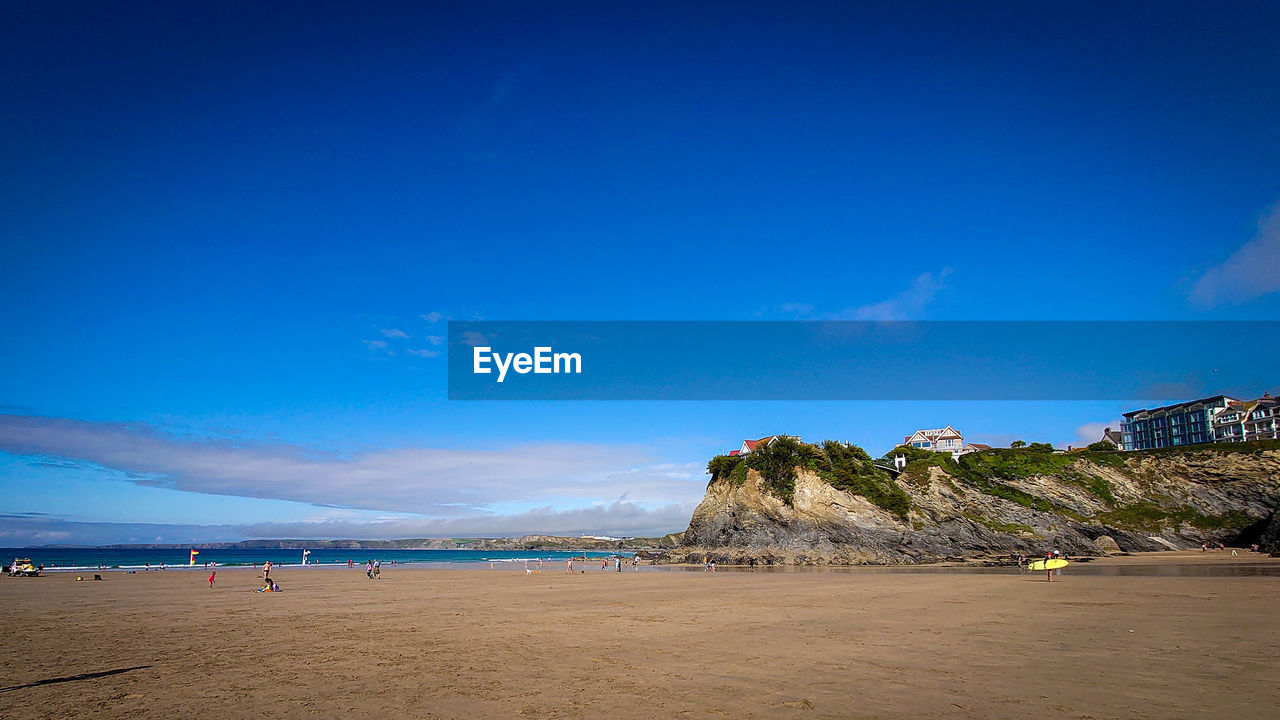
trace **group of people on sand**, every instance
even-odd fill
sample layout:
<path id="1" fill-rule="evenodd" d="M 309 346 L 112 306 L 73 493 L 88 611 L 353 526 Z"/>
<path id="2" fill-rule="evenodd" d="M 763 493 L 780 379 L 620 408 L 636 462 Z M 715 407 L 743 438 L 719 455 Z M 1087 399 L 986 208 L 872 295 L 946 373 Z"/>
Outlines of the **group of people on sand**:
<path id="1" fill-rule="evenodd" d="M 615 572 L 622 572 L 622 564 L 623 558 L 619 555 L 615 555 L 611 557 L 602 557 L 600 569 L 606 572 L 609 568 L 611 558 Z M 574 558 L 570 557 L 566 559 L 565 573 L 571 574 L 574 573 Z M 631 562 L 633 569 L 638 571 L 639 561 L 639 556 L 633 556 Z M 542 560 L 538 560 L 539 568 Z M 583 561 L 587 560 L 584 556 Z"/>
<path id="2" fill-rule="evenodd" d="M 264 583 L 256 592 L 280 592 L 280 588 L 278 584 L 269 577 L 273 566 L 272 562 L 268 560 L 263 567 L 262 575 Z"/>
<path id="3" fill-rule="evenodd" d="M 267 561 L 263 566 L 262 571 L 263 586 L 255 590 L 258 592 L 281 592 L 279 584 L 271 579 L 270 575 L 273 565 L 271 561 Z M 207 579 L 210 590 L 214 588 L 216 579 L 216 570 L 213 570 Z M 254 565 L 256 569 L 256 562 Z"/>
<path id="4" fill-rule="evenodd" d="M 366 574 L 369 579 L 380 579 L 380 569 L 381 565 L 380 560 L 369 560 L 366 564 Z"/>

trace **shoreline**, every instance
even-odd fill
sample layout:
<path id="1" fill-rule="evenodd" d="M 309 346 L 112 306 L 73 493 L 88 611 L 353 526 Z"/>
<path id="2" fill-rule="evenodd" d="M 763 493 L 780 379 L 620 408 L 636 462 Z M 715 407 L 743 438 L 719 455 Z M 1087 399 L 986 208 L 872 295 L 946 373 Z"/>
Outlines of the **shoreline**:
<path id="1" fill-rule="evenodd" d="M 933 570 L 949 570 L 975 573 L 1018 569 L 1019 565 L 1007 561 L 997 562 L 990 556 L 981 556 L 966 560 L 942 560 L 930 563 L 876 564 L 759 564 L 755 566 L 717 562 L 719 572 L 808 572 L 861 570 L 895 572 L 927 572 Z M 1280 567 L 1280 559 L 1265 553 L 1240 552 L 1236 557 L 1225 551 L 1169 550 L 1079 557 L 1070 558 L 1073 568 L 1144 564 L 1154 566 L 1177 564 L 1255 565 L 1265 567 Z M 100 567 L 88 566 L 45 566 L 44 575 L 79 573 L 142 574 L 172 571 L 203 571 L 262 570 L 262 563 L 228 563 L 209 565 L 166 565 L 162 567 L 141 565 Z M 436 571 L 445 570 L 523 569 L 525 562 L 534 563 L 540 558 L 532 556 L 527 558 L 500 558 L 470 561 L 399 561 L 382 563 L 382 571 L 407 569 Z M 358 562 L 349 567 L 346 563 L 313 563 L 305 565 L 298 563 L 273 563 L 273 568 L 293 570 L 363 570 L 364 562 Z M 658 562 L 642 559 L 638 567 L 651 571 L 667 569 L 674 571 L 702 570 L 702 564 L 694 562 Z M 575 564 L 585 564 L 575 569 L 600 570 L 590 565 L 615 555 L 599 554 L 574 559 Z M 554 569 L 563 570 L 565 558 L 542 557 L 544 572 Z M 624 573 L 634 569 L 628 562 L 629 555 L 619 553 L 624 559 Z"/>

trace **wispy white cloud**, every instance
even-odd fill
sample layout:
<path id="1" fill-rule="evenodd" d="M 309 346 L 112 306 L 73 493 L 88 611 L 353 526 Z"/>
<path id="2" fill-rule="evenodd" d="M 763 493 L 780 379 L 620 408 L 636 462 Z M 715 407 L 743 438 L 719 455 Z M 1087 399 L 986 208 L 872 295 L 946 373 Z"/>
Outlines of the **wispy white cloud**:
<path id="1" fill-rule="evenodd" d="M 1280 203 L 1276 203 L 1259 221 L 1257 232 L 1252 239 L 1236 250 L 1219 264 L 1210 268 L 1200 276 L 1193 286 L 1188 297 L 1190 303 L 1198 307 L 1207 308 L 1243 303 L 1271 293 L 1280 292 Z"/>
<path id="2" fill-rule="evenodd" d="M 798 303 L 794 302 L 784 304 L 779 308 L 782 312 L 802 317 L 811 317 L 816 309 L 814 305 L 806 303 Z"/>
<path id="3" fill-rule="evenodd" d="M 367 347 L 370 352 L 371 357 L 382 358 L 396 355 L 396 351 L 390 348 L 388 342 L 384 340 L 362 340 L 361 342 Z"/>
<path id="4" fill-rule="evenodd" d="M 442 320 L 446 320 L 449 318 L 442 313 L 433 311 L 420 316 L 425 322 L 432 324 L 438 323 Z"/>
<path id="5" fill-rule="evenodd" d="M 920 320 L 947 288 L 947 280 L 954 270 L 945 268 L 937 272 L 925 272 L 915 277 L 907 288 L 887 299 L 834 312 L 819 312 L 812 304 L 799 302 L 786 303 L 777 309 L 799 320 L 844 320 L 879 321 Z"/>
<path id="6" fill-rule="evenodd" d="M 338 518 L 310 521 L 206 525 L 186 524 L 91 522 L 66 520 L 61 518 L 0 515 L 0 545 L 17 547 L 45 544 L 76 544 L 221 542 L 263 538 L 383 539 L 449 537 L 501 537 L 541 534 L 565 535 L 600 534 L 631 536 L 654 536 L 685 530 L 696 503 L 670 504 L 648 508 L 632 502 L 616 501 L 583 508 L 558 510 L 545 506 L 514 514 L 442 519 L 417 516 L 372 520 Z"/>
<path id="7" fill-rule="evenodd" d="M 384 328 L 379 331 L 386 337 L 397 339 L 406 339 L 410 337 L 409 334 L 397 328 Z"/>
<path id="8" fill-rule="evenodd" d="M 949 268 L 944 268 L 937 273 L 925 272 L 916 277 L 905 290 L 883 301 L 860 306 L 844 311 L 839 319 L 884 321 L 921 319 L 922 314 L 946 287 L 946 279 L 954 272 Z"/>
<path id="9" fill-rule="evenodd" d="M 1079 446 L 1084 446 L 1099 441 L 1102 437 L 1104 431 L 1109 428 L 1117 432 L 1120 430 L 1120 425 L 1123 420 L 1118 418 L 1109 422 L 1095 422 L 1085 423 L 1079 426 L 1075 430 L 1075 441 L 1072 445 Z"/>
<path id="10" fill-rule="evenodd" d="M 482 515 L 498 504 L 544 504 L 559 508 L 626 498 L 645 506 L 695 502 L 702 496 L 704 475 L 699 464 L 673 465 L 659 463 L 638 447 L 584 444 L 526 444 L 496 449 L 405 447 L 382 449 L 342 456 L 299 445 L 182 437 L 145 426 L 16 415 L 0 415 L 0 449 L 14 454 L 69 459 L 121 471 L 135 484 L 208 494 L 286 500 L 334 506 L 427 515 L 437 519 Z"/>
<path id="11" fill-rule="evenodd" d="M 443 344 L 445 340 L 445 336 L 433 335 L 429 335 L 423 338 L 433 345 L 438 346 Z"/>
<path id="12" fill-rule="evenodd" d="M 440 356 L 441 352 L 435 350 L 423 349 L 410 349 L 406 351 L 411 355 L 412 355 L 424 358 L 431 358 Z"/>
<path id="13" fill-rule="evenodd" d="M 487 105 L 491 108 L 495 108 L 501 105 L 506 99 L 516 84 L 520 77 L 521 73 L 517 70 L 504 73 L 499 79 L 491 88 L 487 101 Z"/>

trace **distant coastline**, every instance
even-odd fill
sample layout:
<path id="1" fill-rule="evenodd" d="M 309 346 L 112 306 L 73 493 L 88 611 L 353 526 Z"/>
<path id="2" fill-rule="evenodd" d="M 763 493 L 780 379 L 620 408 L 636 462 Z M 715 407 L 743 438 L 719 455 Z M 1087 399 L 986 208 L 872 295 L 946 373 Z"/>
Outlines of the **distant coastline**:
<path id="1" fill-rule="evenodd" d="M 12 549 L 64 549 L 131 550 L 323 550 L 327 549 L 372 550 L 571 550 L 595 551 L 621 549 L 648 549 L 673 548 L 679 543 L 680 533 L 673 533 L 659 537 L 606 538 L 544 535 L 528 535 L 517 537 L 462 538 L 422 538 L 375 540 L 347 539 L 257 539 L 229 542 L 166 543 L 122 543 L 102 545 L 58 544 L 16 546 Z"/>

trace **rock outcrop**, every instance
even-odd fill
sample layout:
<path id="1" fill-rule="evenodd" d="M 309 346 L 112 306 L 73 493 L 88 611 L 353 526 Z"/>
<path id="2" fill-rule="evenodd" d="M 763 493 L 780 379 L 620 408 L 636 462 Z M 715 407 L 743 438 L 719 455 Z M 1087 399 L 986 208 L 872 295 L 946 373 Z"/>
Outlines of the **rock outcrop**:
<path id="1" fill-rule="evenodd" d="M 787 499 L 774 490 L 779 485 L 754 469 L 723 472 L 711 480 L 704 499 L 694 512 L 676 560 L 697 560 L 709 553 L 719 561 L 799 564 L 906 564 L 975 557 L 1042 553 L 1048 548 L 1079 555 L 1200 547 L 1201 543 L 1236 543 L 1250 527 L 1258 534 L 1280 506 L 1280 442 L 1267 442 L 1146 452 L 1053 454 L 997 449 L 962 457 L 958 463 L 945 456 L 917 455 L 901 475 L 890 480 L 909 496 L 910 510 L 893 512 L 858 494 L 836 488 L 820 462 L 794 467 L 794 485 Z M 1280 522 L 1271 521 L 1270 535 L 1280 535 Z"/>
<path id="2" fill-rule="evenodd" d="M 1262 532 L 1259 544 L 1261 551 L 1269 553 L 1273 556 L 1280 556 L 1280 511 L 1272 513 Z"/>

